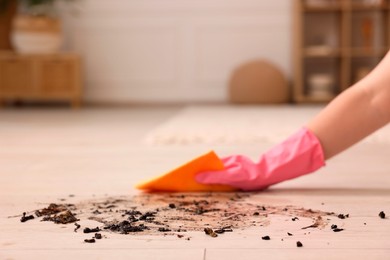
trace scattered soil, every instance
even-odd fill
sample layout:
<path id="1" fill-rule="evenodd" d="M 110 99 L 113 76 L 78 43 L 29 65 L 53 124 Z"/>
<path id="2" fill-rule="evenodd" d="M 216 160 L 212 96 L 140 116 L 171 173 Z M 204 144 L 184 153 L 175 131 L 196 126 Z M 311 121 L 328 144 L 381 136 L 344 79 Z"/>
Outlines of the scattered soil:
<path id="1" fill-rule="evenodd" d="M 170 232 L 171 230 L 167 228 L 163 227 L 161 227 L 157 230 L 160 232 Z"/>
<path id="2" fill-rule="evenodd" d="M 235 229 L 242 229 L 254 226 L 267 226 L 270 222 L 270 215 L 279 215 L 297 218 L 308 218 L 313 219 L 312 227 L 323 228 L 328 223 L 320 216 L 337 216 L 333 213 L 319 211 L 292 206 L 263 205 L 260 201 L 261 196 L 254 196 L 254 193 L 187 193 L 183 194 L 173 193 L 146 193 L 131 197 L 112 197 L 82 202 L 74 206 L 78 217 L 97 221 L 103 224 L 100 229 L 122 234 L 128 234 L 132 233 L 143 234 L 174 233 L 193 231 L 204 231 L 205 227 L 210 228 L 217 234 L 222 234 L 226 232 L 231 232 Z M 98 209 L 99 214 L 95 214 Z"/>
<path id="3" fill-rule="evenodd" d="M 108 197 L 84 201 L 74 204 L 51 204 L 46 208 L 36 210 L 35 215 L 42 221 L 51 221 L 57 224 L 65 224 L 74 223 L 76 232 L 81 226 L 76 222 L 80 220 L 93 220 L 102 224 L 97 227 L 82 227 L 84 233 L 95 233 L 95 238 L 85 240 L 86 243 L 95 243 L 97 239 L 101 239 L 102 235 L 98 232 L 111 232 L 126 235 L 132 234 L 159 235 L 171 235 L 190 240 L 186 232 L 194 231 L 203 232 L 211 237 L 215 237 L 235 230 L 258 226 L 264 227 L 269 225 L 273 216 L 284 216 L 288 219 L 296 220 L 311 219 L 314 223 L 301 229 L 311 228 L 322 229 L 328 224 L 329 217 L 338 217 L 346 215 L 303 208 L 291 205 L 264 205 L 264 197 L 256 193 L 248 193 L 238 192 L 236 193 L 144 193 L 134 196 Z M 267 240 L 268 235 L 262 238 Z M 287 236 L 293 236 L 290 232 Z"/>
<path id="4" fill-rule="evenodd" d="M 68 210 L 69 207 L 74 206 L 73 204 L 63 205 L 56 204 L 52 203 L 46 208 L 40 210 L 36 210 L 34 214 L 38 217 L 44 216 L 48 216 L 63 212 L 67 210 Z"/>
<path id="5" fill-rule="evenodd" d="M 233 232 L 233 228 L 232 230 L 231 226 L 227 226 L 229 227 L 224 227 L 213 231 L 218 234 L 222 234 L 226 232 Z"/>
<path id="6" fill-rule="evenodd" d="M 74 223 L 75 227 L 74 232 L 78 232 L 76 231 L 82 226 L 77 223 Z"/>
<path id="7" fill-rule="evenodd" d="M 318 216 L 315 220 L 315 222 L 311 225 L 304 227 L 301 229 L 316 228 L 322 228 L 326 226 L 327 225 L 327 221 L 326 223 L 321 216 Z"/>
<path id="8" fill-rule="evenodd" d="M 20 220 L 22 222 L 26 222 L 35 218 L 34 217 L 33 215 L 26 215 L 26 212 L 23 212 L 23 215 Z"/>
<path id="9" fill-rule="evenodd" d="M 218 236 L 211 228 L 204 228 L 204 230 L 205 234 L 215 238 L 215 237 L 219 237 Z"/>
<path id="10" fill-rule="evenodd" d="M 35 215 L 38 217 L 43 217 L 42 221 L 51 221 L 57 224 L 66 224 L 73 223 L 79 220 L 75 217 L 76 213 L 75 215 L 71 210 L 74 209 L 75 211 L 75 205 L 71 204 L 56 204 L 52 203 L 46 208 L 38 210 L 35 211 Z"/>
<path id="11" fill-rule="evenodd" d="M 346 215 L 342 214 L 339 214 L 338 217 L 340 219 L 344 219 L 349 218 L 349 214 L 344 214 Z"/>
<path id="12" fill-rule="evenodd" d="M 94 228 L 90 228 L 86 227 L 85 229 L 84 227 L 83 233 L 93 233 L 101 231 L 99 227 Z"/>
<path id="13" fill-rule="evenodd" d="M 110 231 L 122 234 L 126 234 L 138 232 L 142 232 L 146 230 L 150 230 L 151 229 L 143 224 L 135 225 L 134 225 L 130 222 L 126 220 L 125 220 L 115 224 L 109 224 L 105 226 L 104 227 L 105 230 L 110 230 Z"/>
<path id="14" fill-rule="evenodd" d="M 57 224 L 66 224 L 73 223 L 80 220 L 75 217 L 75 215 L 69 210 L 65 210 L 67 211 L 56 214 L 52 216 L 46 216 L 41 220 L 44 221 L 51 221 Z"/>

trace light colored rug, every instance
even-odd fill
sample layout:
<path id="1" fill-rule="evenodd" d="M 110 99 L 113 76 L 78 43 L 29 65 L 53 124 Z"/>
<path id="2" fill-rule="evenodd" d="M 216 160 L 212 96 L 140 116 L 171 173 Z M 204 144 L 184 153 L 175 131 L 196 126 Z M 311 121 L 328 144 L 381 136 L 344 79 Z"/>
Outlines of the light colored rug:
<path id="1" fill-rule="evenodd" d="M 319 112 L 324 107 L 320 106 L 226 106 L 218 105 L 220 106 L 191 106 L 184 109 L 161 125 L 147 134 L 145 142 L 150 145 L 179 145 L 202 144 L 220 145 L 249 144 L 264 142 L 278 143 L 290 135 L 295 132 Z M 390 127 L 387 126 L 364 140 L 364 142 L 385 143 L 390 144 Z"/>

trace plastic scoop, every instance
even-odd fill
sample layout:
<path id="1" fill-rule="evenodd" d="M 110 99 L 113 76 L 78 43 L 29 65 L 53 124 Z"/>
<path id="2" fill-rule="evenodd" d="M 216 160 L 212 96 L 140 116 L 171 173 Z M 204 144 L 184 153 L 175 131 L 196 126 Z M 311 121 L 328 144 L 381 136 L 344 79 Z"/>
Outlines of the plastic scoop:
<path id="1" fill-rule="evenodd" d="M 214 171 L 223 170 L 224 166 L 222 162 L 215 153 L 216 152 L 212 151 L 194 159 L 179 167 L 167 173 L 136 185 L 137 189 L 148 191 L 159 191 L 182 192 L 195 192 L 218 191 L 234 191 L 238 189 L 227 185 L 211 184 L 203 184 L 196 182 L 195 175 L 200 172 L 207 171 Z"/>

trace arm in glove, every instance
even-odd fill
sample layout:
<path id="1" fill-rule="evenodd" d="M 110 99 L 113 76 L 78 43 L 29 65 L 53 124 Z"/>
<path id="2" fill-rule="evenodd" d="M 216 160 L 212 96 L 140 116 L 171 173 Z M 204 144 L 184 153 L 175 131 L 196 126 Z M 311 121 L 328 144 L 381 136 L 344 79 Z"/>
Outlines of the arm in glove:
<path id="1" fill-rule="evenodd" d="M 222 159 L 226 170 L 201 173 L 196 176 L 196 180 L 201 183 L 210 183 L 227 184 L 245 190 L 259 190 L 282 181 L 290 179 L 312 172 L 324 165 L 324 161 L 342 152 L 390 122 L 390 51 L 369 75 L 342 93 L 306 125 L 308 126 L 262 155 L 259 161 L 255 163 L 243 156 L 232 156 Z"/>
<path id="2" fill-rule="evenodd" d="M 222 184 L 229 185 L 247 191 L 260 190 L 266 188 L 271 185 L 312 172 L 325 165 L 324 157 L 320 142 L 315 135 L 305 128 L 303 128 L 280 144 L 275 146 L 261 156 L 258 162 L 252 162 L 249 158 L 240 155 L 230 156 L 222 159 L 225 169 L 221 171 L 203 172 L 196 175 L 197 182 L 205 184 Z"/>

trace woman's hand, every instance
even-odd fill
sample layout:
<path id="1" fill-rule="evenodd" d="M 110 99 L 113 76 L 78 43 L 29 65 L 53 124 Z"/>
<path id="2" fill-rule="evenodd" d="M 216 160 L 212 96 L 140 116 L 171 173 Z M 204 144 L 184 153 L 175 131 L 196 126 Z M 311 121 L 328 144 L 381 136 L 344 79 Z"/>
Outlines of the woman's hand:
<path id="1" fill-rule="evenodd" d="M 323 152 L 319 141 L 314 134 L 307 129 L 303 128 L 295 134 L 291 136 L 283 142 L 275 146 L 261 156 L 259 161 L 255 163 L 250 159 L 241 155 L 235 155 L 222 158 L 225 169 L 221 171 L 204 172 L 197 174 L 196 178 L 197 182 L 205 184 L 222 184 L 229 185 L 247 191 L 261 190 L 266 188 L 271 185 L 309 173 L 314 171 L 325 165 Z"/>

